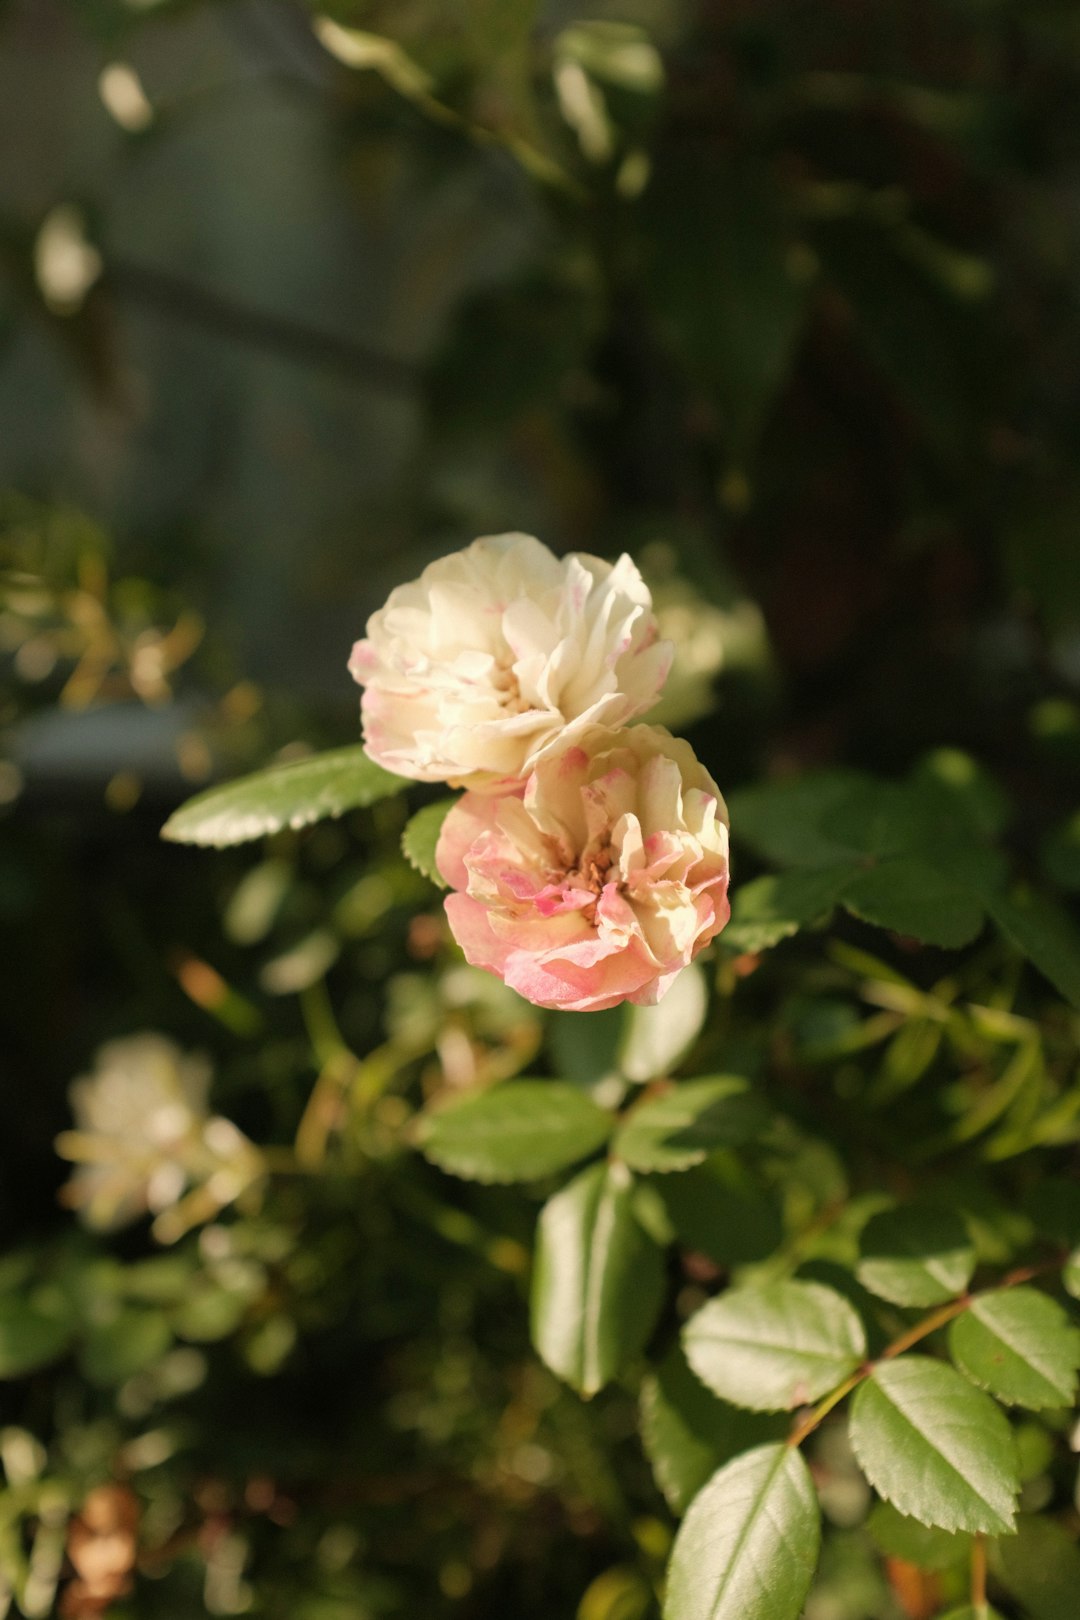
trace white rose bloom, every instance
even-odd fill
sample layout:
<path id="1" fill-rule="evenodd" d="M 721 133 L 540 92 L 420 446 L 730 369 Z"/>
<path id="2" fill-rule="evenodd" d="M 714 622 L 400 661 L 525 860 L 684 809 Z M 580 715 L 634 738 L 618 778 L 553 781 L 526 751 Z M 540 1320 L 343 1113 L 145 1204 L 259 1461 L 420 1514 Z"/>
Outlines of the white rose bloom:
<path id="1" fill-rule="evenodd" d="M 68 1091 L 76 1128 L 57 1137 L 58 1152 L 76 1165 L 63 1193 L 64 1202 L 78 1209 L 86 1224 L 98 1229 L 115 1229 L 148 1212 L 161 1215 L 175 1206 L 190 1186 L 203 1183 L 223 1169 L 236 1173 L 240 1187 L 250 1181 L 256 1167 L 253 1147 L 231 1123 L 208 1115 L 211 1064 L 202 1054 L 185 1053 L 165 1036 L 149 1032 L 107 1042 L 96 1054 L 93 1072 L 75 1080 Z"/>
<path id="2" fill-rule="evenodd" d="M 632 561 L 624 554 L 615 565 L 581 553 L 560 560 L 536 538 L 515 533 L 477 539 L 470 547 L 428 565 L 419 580 L 397 588 L 368 622 L 366 639 L 356 643 L 348 668 L 364 689 L 362 708 L 366 751 L 388 770 L 422 781 L 448 781 L 475 789 L 497 789 L 523 780 L 540 760 L 598 724 L 615 728 L 647 710 L 656 700 L 672 661 L 671 644 L 659 641 L 649 591 Z"/>

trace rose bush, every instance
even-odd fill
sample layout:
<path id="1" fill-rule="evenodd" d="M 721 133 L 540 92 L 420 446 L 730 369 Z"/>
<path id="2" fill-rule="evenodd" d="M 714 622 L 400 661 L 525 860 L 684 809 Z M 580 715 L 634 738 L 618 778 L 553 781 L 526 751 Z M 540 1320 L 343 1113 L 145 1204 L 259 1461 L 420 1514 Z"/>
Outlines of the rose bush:
<path id="1" fill-rule="evenodd" d="M 475 789 L 501 789 L 522 779 L 550 752 L 569 744 L 594 725 L 618 726 L 649 708 L 659 694 L 671 663 L 672 648 L 659 640 L 650 594 L 636 566 L 625 554 L 615 565 L 578 553 L 560 560 L 535 537 L 514 533 L 479 539 L 464 550 L 431 563 L 417 581 L 396 588 L 367 625 L 367 637 L 356 644 L 348 667 L 364 690 L 362 709 L 366 749 L 374 760 L 399 775 L 426 781 L 449 781 Z"/>
<path id="2" fill-rule="evenodd" d="M 436 851 L 439 871 L 455 892 L 445 903 L 451 929 L 470 962 L 494 972 L 536 1005 L 567 1010 L 600 1010 L 627 1000 L 640 1004 L 658 1001 L 678 973 L 720 932 L 729 916 L 727 811 L 718 787 L 685 742 L 658 727 L 640 725 L 620 732 L 594 731 L 570 748 L 541 760 L 523 790 L 500 798 L 468 793 L 447 815 Z"/>

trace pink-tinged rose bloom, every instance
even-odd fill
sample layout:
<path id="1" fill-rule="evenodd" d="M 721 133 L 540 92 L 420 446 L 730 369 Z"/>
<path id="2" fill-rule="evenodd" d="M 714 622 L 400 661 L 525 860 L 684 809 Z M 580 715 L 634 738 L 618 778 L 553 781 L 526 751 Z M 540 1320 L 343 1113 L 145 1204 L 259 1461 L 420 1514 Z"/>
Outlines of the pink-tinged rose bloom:
<path id="1" fill-rule="evenodd" d="M 348 668 L 364 689 L 362 712 L 366 752 L 384 767 L 406 777 L 500 791 L 523 780 L 540 760 L 596 725 L 618 726 L 652 706 L 671 666 L 672 647 L 659 641 L 648 588 L 627 555 L 614 565 L 580 553 L 559 559 L 537 539 L 518 533 L 481 538 L 464 550 L 433 562 L 417 581 L 398 587 L 368 623 L 366 638 L 355 645 Z"/>
<path id="2" fill-rule="evenodd" d="M 490 970 L 534 1004 L 567 1010 L 600 1010 L 627 1001 L 648 1005 L 660 999 L 677 975 L 728 921 L 728 817 L 720 790 L 686 743 L 659 727 L 640 725 L 618 732 L 596 731 L 561 753 L 544 758 L 521 790 L 501 797 L 465 793 L 444 821 L 436 856 L 439 870 L 454 892 L 445 903 L 451 930 L 471 964 Z"/>

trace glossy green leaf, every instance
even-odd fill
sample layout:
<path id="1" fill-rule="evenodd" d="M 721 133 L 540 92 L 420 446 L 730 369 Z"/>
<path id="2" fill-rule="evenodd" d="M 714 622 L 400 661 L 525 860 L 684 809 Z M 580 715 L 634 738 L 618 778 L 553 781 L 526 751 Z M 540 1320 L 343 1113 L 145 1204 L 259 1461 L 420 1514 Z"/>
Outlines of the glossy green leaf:
<path id="1" fill-rule="evenodd" d="M 643 1382 L 641 1394 L 641 1438 L 657 1481 L 674 1513 L 684 1513 L 695 1495 L 718 1468 L 733 1457 L 757 1445 L 782 1437 L 791 1420 L 782 1415 L 749 1412 L 717 1399 L 691 1371 L 678 1345 Z"/>
<path id="2" fill-rule="evenodd" d="M 965 1561 L 970 1556 L 971 1536 L 965 1533 L 956 1533 L 925 1525 L 900 1513 L 888 1502 L 879 1501 L 875 1505 L 866 1524 L 875 1542 L 886 1554 L 927 1570 L 942 1570 Z"/>
<path id="3" fill-rule="evenodd" d="M 849 1431 L 854 1454 L 872 1486 L 901 1513 L 946 1530 L 1001 1534 L 1011 1531 L 1018 1483 L 1015 1444 L 1008 1424 L 996 1404 L 949 1366 L 923 1356 L 910 1355 L 879 1363 L 857 1392 L 852 1407 Z"/>
<path id="4" fill-rule="evenodd" d="M 971 942 L 982 931 L 985 913 L 977 898 L 920 855 L 900 854 L 886 858 L 854 876 L 843 894 L 843 905 L 860 919 L 902 935 L 944 948 L 959 948 Z"/>
<path id="5" fill-rule="evenodd" d="M 1080 1356 L 1080 1332 L 1057 1302 L 1032 1287 L 1017 1287 L 976 1296 L 968 1310 L 949 1326 L 949 1351 L 955 1363 L 968 1378 L 1006 1403 L 1036 1409 L 1071 1405 L 1075 1397 Z"/>
<path id="6" fill-rule="evenodd" d="M 58 1312 L 46 1311 L 35 1304 L 16 1297 L 0 1298 L 0 1379 L 19 1378 L 56 1360 L 65 1353 L 72 1339 L 71 1324 Z"/>
<path id="7" fill-rule="evenodd" d="M 619 1050 L 619 1065 L 623 1074 L 636 1083 L 667 1076 L 690 1050 L 702 1028 L 708 1007 L 708 990 L 702 969 L 695 964 L 680 971 L 661 1002 L 651 1006 L 628 1005 L 625 1010 L 623 1032 Z"/>
<path id="8" fill-rule="evenodd" d="M 409 783 L 377 766 L 358 744 L 280 764 L 196 795 L 173 814 L 162 829 L 162 837 L 176 842 L 218 848 L 244 843 L 290 827 L 294 829 L 365 806 L 403 790 Z"/>
<path id="9" fill-rule="evenodd" d="M 424 807 L 409 820 L 402 835 L 401 846 L 405 857 L 415 869 L 441 889 L 448 887 L 436 865 L 436 846 L 446 817 L 457 801 L 453 798 L 444 798 Z"/>
<path id="10" fill-rule="evenodd" d="M 1044 897 L 1035 895 L 1015 896 L 994 895 L 984 897 L 993 918 L 1009 940 L 1074 1007 L 1080 1008 L 1080 936 L 1066 913 Z"/>
<path id="11" fill-rule="evenodd" d="M 870 1292 L 901 1306 L 926 1307 L 953 1299 L 965 1290 L 975 1269 L 976 1253 L 962 1219 L 948 1211 L 912 1206 L 879 1212 L 865 1225 L 860 1240 L 861 1255 L 857 1268 L 858 1279 Z"/>
<path id="12" fill-rule="evenodd" d="M 759 1098 L 750 1089 L 747 1081 L 732 1075 L 677 1082 L 660 1095 L 651 1097 L 634 1107 L 616 1134 L 612 1151 L 633 1169 L 645 1172 L 680 1171 L 702 1162 L 712 1150 L 722 1146 L 737 1146 L 751 1139 L 762 1126 L 768 1116 Z"/>
<path id="13" fill-rule="evenodd" d="M 1001 1582 L 1019 1601 L 1028 1620 L 1075 1620 L 1080 1606 L 1080 1550 L 1074 1535 L 1053 1519 L 1022 1514 L 1017 1521 L 1017 1535 L 1000 1539 L 991 1549 L 994 1570 Z"/>
<path id="14" fill-rule="evenodd" d="M 603 1145 L 612 1130 L 613 1118 L 578 1089 L 557 1081 L 515 1080 L 475 1093 L 423 1116 L 417 1126 L 417 1139 L 426 1157 L 453 1175 L 489 1183 L 527 1181 L 544 1177 L 580 1161 Z"/>
<path id="15" fill-rule="evenodd" d="M 786 1280 L 760 1289 L 734 1289 L 707 1303 L 688 1323 L 682 1337 L 687 1358 L 696 1375 L 720 1397 L 754 1410 L 789 1410 L 812 1401 L 834 1388 L 856 1368 L 867 1352 L 862 1322 L 853 1307 L 834 1290 L 816 1283 Z"/>
<path id="16" fill-rule="evenodd" d="M 850 863 L 816 868 L 797 868 L 786 872 L 765 875 L 737 888 L 733 899 L 731 920 L 722 937 L 727 949 L 752 952 L 765 950 L 805 928 L 826 923 L 855 875 Z"/>
<path id="17" fill-rule="evenodd" d="M 799 1451 L 780 1443 L 761 1446 L 727 1463 L 695 1497 L 674 1543 L 663 1613 L 666 1620 L 798 1620 L 816 1567 L 821 1540 L 820 1512 L 808 1467 Z"/>
<path id="18" fill-rule="evenodd" d="M 598 1164 L 584 1171 L 545 1204 L 539 1224 L 531 1300 L 532 1340 L 543 1361 L 557 1374 L 586 1397 L 596 1393 L 639 1351 L 652 1330 L 660 1305 L 663 1282 L 661 1251 L 635 1219 L 631 1176 L 623 1166 Z"/>

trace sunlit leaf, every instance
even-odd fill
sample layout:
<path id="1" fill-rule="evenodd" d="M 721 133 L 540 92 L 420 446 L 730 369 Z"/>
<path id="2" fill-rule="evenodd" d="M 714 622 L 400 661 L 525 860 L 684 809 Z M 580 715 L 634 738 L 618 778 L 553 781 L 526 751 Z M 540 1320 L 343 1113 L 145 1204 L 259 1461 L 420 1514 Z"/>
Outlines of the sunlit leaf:
<path id="1" fill-rule="evenodd" d="M 676 1539 L 670 1566 L 664 1609 L 665 1620 L 797 1620 L 816 1568 L 820 1543 L 820 1513 L 809 1470 L 800 1452 L 783 1444 L 767 1444 L 726 1463 L 695 1498 Z"/>
<path id="2" fill-rule="evenodd" d="M 949 1351 L 956 1365 L 971 1380 L 1006 1403 L 1036 1409 L 1071 1405 L 1075 1397 L 1080 1357 L 1080 1333 L 1059 1304 L 1034 1288 L 1018 1287 L 977 1295 L 966 1312 L 952 1323 L 949 1330 Z"/>
<path id="3" fill-rule="evenodd" d="M 951 1300 L 964 1291 L 974 1271 L 977 1256 L 966 1227 L 959 1217 L 942 1209 L 907 1207 L 884 1211 L 872 1217 L 861 1234 L 857 1279 L 871 1292 L 898 1305 L 924 1307 Z"/>
<path id="4" fill-rule="evenodd" d="M 595 1105 L 582 1091 L 557 1081 L 514 1080 L 469 1096 L 422 1116 L 416 1134 L 425 1156 L 452 1174 L 486 1183 L 536 1180 L 572 1165 L 597 1150 L 609 1137 L 613 1123 L 611 1114 Z"/>
<path id="5" fill-rule="evenodd" d="M 730 1290 L 702 1307 L 684 1328 L 683 1342 L 687 1360 L 698 1377 L 717 1395 L 737 1405 L 765 1411 L 789 1410 L 818 1398 L 840 1384 L 858 1365 L 867 1352 L 863 1325 L 853 1307 L 834 1290 L 813 1282 L 784 1281 L 760 1289 L 744 1288 Z"/>
<path id="6" fill-rule="evenodd" d="M 662 1287 L 661 1253 L 634 1216 L 632 1180 L 624 1167 L 599 1164 L 584 1171 L 546 1203 L 540 1219 L 532 1289 L 532 1338 L 539 1355 L 553 1371 L 585 1396 L 594 1395 L 638 1352 L 652 1329 L 660 1303 Z"/>
<path id="7" fill-rule="evenodd" d="M 349 746 L 277 765 L 196 795 L 172 815 L 162 829 L 162 836 L 172 841 L 219 848 L 246 842 L 290 827 L 295 829 L 366 806 L 405 789 L 407 781 L 386 771 L 372 761 L 360 746 Z"/>
<path id="8" fill-rule="evenodd" d="M 872 1486 L 901 1513 L 946 1530 L 1002 1534 L 1011 1531 L 1018 1487 L 1016 1449 L 1008 1424 L 996 1404 L 949 1366 L 923 1356 L 909 1355 L 879 1363 L 857 1391 L 852 1407 L 849 1429 L 854 1454 Z"/>

